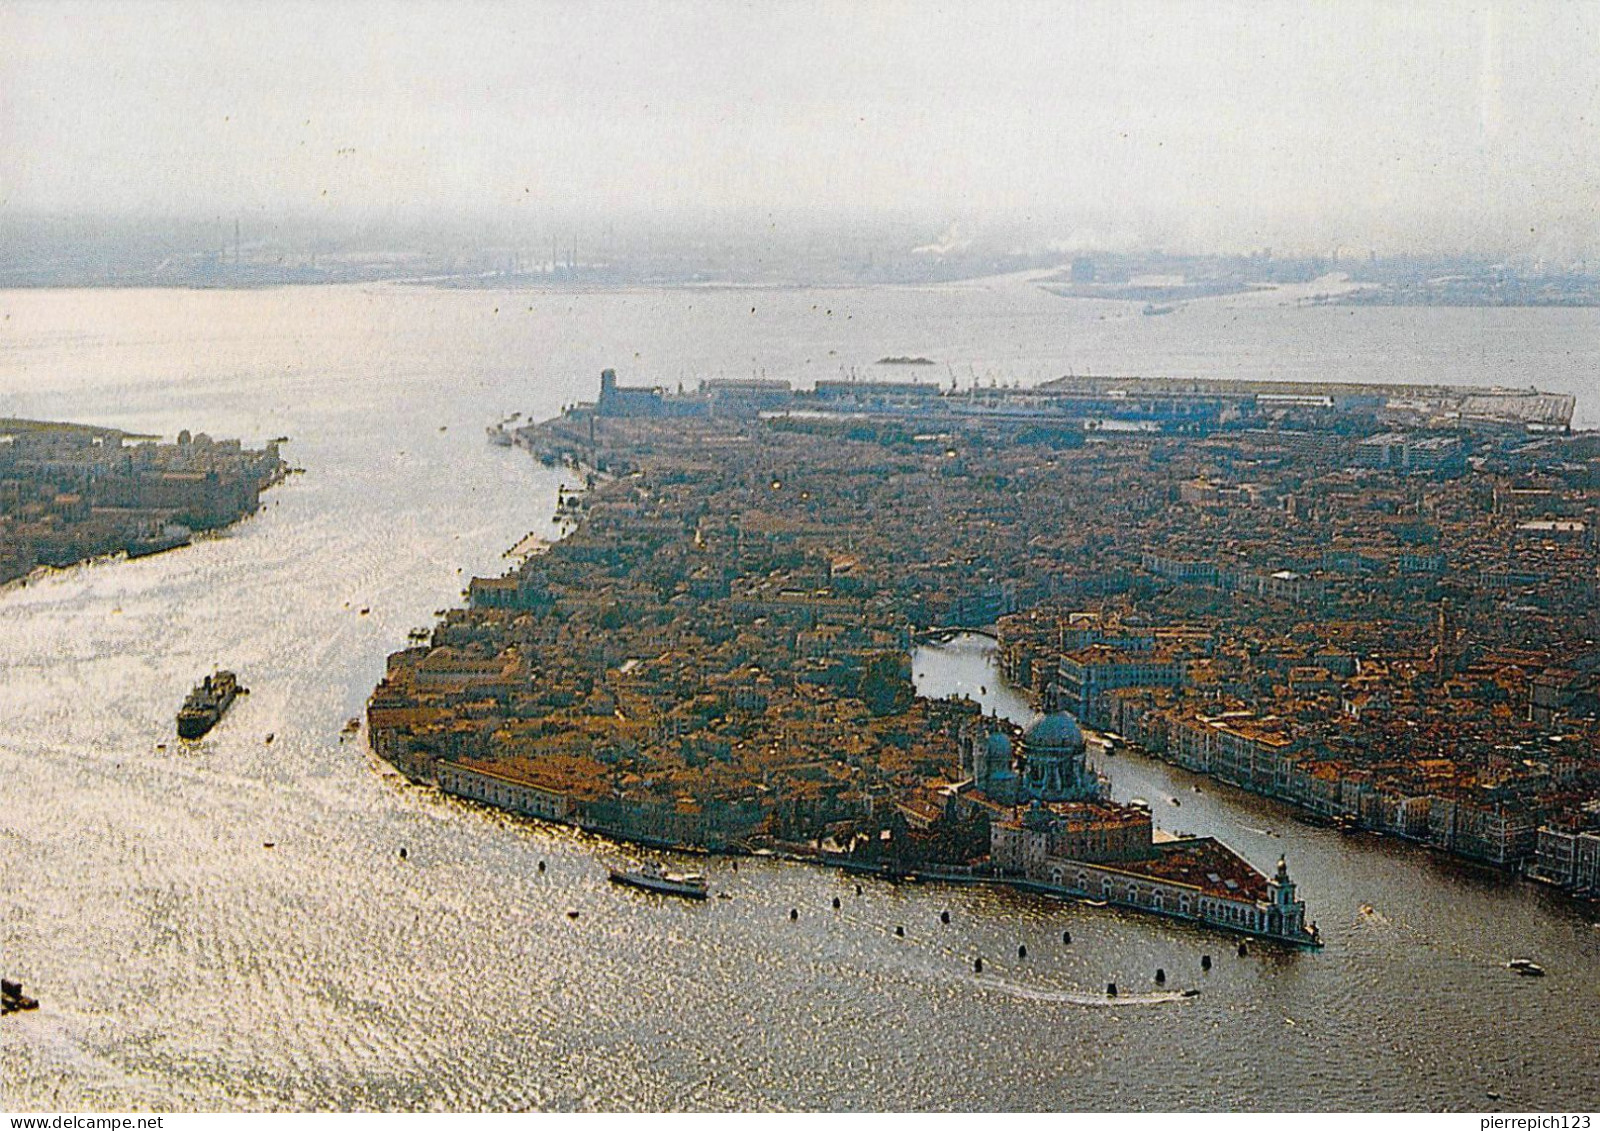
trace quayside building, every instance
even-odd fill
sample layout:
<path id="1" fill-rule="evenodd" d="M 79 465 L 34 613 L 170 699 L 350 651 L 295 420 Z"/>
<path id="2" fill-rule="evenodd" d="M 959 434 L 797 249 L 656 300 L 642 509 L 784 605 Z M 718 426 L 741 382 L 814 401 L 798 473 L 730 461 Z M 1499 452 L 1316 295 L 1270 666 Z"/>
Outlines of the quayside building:
<path id="1" fill-rule="evenodd" d="M 664 419 L 669 418 L 746 419 L 789 412 L 913 418 L 925 424 L 985 421 L 1022 427 L 1056 424 L 1095 428 L 1108 424 L 1169 433 L 1203 434 L 1271 427 L 1371 436 L 1363 458 L 1416 469 L 1448 468 L 1461 463 L 1460 435 L 1512 437 L 1531 434 L 1570 434 L 1576 400 L 1572 395 L 1515 388 L 1299 381 L 1068 376 L 1029 387 L 998 385 L 945 389 L 931 382 L 884 380 L 818 380 L 812 389 L 795 389 L 786 380 L 712 378 L 692 390 L 620 385 L 614 370 L 606 369 L 597 401 L 580 409 L 604 418 Z"/>

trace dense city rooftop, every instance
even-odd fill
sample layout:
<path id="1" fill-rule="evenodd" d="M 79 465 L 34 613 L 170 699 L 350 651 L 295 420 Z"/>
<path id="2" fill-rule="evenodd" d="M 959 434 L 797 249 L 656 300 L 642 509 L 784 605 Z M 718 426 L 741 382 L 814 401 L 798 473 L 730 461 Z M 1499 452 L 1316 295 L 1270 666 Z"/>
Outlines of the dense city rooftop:
<path id="1" fill-rule="evenodd" d="M 938 392 L 833 389 L 834 413 L 773 410 L 788 392 L 770 382 L 678 396 L 618 387 L 609 374 L 599 402 L 516 434 L 521 446 L 586 478 L 556 516 L 572 535 L 506 578 L 474 581 L 472 607 L 449 614 L 426 647 L 397 654 L 372 706 L 378 751 L 421 778 L 448 762 L 487 768 L 586 806 L 589 823 L 643 839 L 714 844 L 769 841 L 882 845 L 970 861 L 984 842 L 967 829 L 927 827 L 925 799 L 961 777 L 955 738 L 976 707 L 916 698 L 906 658 L 915 635 L 938 628 L 997 625 L 1006 675 L 1048 709 L 1060 708 L 1183 764 L 1288 801 L 1319 818 L 1350 820 L 1500 864 L 1528 859 L 1540 824 L 1587 825 L 1600 779 L 1596 580 L 1600 450 L 1592 436 L 1546 436 L 1427 413 L 1406 425 L 1367 404 L 1332 422 L 1292 409 L 1227 425 L 1112 431 L 1083 419 L 1043 427 L 1001 411 L 952 416 Z"/>

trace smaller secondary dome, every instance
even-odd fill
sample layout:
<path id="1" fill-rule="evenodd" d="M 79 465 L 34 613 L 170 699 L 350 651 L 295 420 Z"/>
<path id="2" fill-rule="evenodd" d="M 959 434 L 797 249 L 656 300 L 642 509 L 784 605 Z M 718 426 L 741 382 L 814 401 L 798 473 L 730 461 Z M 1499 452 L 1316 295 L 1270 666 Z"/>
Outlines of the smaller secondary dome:
<path id="1" fill-rule="evenodd" d="M 1011 741 L 1007 734 L 1002 731 L 996 731 L 988 736 L 986 746 L 987 752 L 994 755 L 1004 755 L 1009 757 L 1012 753 L 1013 749 Z"/>
<path id="2" fill-rule="evenodd" d="M 1068 713 L 1056 713 L 1041 718 L 1028 727 L 1024 735 L 1024 742 L 1030 749 L 1059 748 L 1081 749 L 1085 744 L 1083 733 L 1076 720 Z"/>

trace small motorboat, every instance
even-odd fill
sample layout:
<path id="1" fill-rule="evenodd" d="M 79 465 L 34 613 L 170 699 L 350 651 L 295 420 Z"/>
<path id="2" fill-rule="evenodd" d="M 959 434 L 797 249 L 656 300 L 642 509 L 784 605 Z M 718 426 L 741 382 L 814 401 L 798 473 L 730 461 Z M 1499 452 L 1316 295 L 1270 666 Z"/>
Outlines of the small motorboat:
<path id="1" fill-rule="evenodd" d="M 1543 967 L 1527 958 L 1513 958 L 1506 963 L 1507 968 L 1523 976 L 1536 977 L 1543 977 L 1546 972 Z"/>
<path id="2" fill-rule="evenodd" d="M 706 899 L 708 892 L 708 885 L 705 877 L 698 873 L 675 873 L 664 870 L 659 864 L 649 863 L 638 869 L 612 867 L 609 871 L 609 879 L 615 883 L 658 893 L 674 895 L 695 899 Z"/>

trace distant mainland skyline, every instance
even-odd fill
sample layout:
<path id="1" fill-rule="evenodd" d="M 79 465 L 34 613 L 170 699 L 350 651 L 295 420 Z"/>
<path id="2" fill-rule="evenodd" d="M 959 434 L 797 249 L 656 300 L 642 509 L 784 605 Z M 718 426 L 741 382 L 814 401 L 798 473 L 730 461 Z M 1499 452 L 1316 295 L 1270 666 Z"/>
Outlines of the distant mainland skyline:
<path id="1" fill-rule="evenodd" d="M 1596 257 L 1600 227 L 1591 199 L 1600 159 L 1591 140 L 1600 105 L 1591 62 L 1600 52 L 1600 15 L 1593 7 L 1556 3 L 1334 6 L 998 3 L 979 5 L 801 3 L 751 8 L 692 0 L 651 4 L 536 3 L 512 8 L 450 4 L 7 3 L 0 3 L 0 30 L 11 49 L 0 82 L 9 121 L 0 163 L 0 221 L 55 238 L 66 218 L 79 227 L 79 254 L 105 254 L 91 230 L 153 225 L 169 232 L 203 231 L 205 246 L 229 245 L 235 221 L 254 235 L 309 229 L 339 248 L 352 230 L 447 233 L 537 233 L 599 246 L 608 227 L 722 237 L 729 232 L 902 228 L 904 250 L 934 260 L 963 254 L 1141 250 L 1304 255 L 1474 254 L 1570 267 Z"/>

